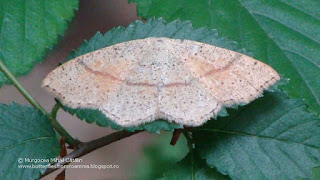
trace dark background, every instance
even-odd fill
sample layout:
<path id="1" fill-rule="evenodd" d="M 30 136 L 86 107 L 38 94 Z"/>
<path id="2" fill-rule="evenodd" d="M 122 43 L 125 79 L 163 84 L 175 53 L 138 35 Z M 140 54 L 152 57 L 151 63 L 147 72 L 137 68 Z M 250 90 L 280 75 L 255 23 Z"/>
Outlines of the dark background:
<path id="1" fill-rule="evenodd" d="M 75 16 L 68 28 L 65 34 L 54 48 L 48 52 L 42 64 L 37 64 L 28 75 L 18 79 L 26 89 L 40 104 L 44 106 L 49 112 L 55 103 L 53 97 L 40 87 L 41 82 L 48 73 L 57 67 L 58 63 L 65 60 L 71 51 L 78 48 L 85 39 L 89 39 L 98 31 L 103 33 L 112 28 L 118 26 L 126 26 L 130 23 L 140 18 L 136 14 L 136 6 L 133 4 L 128 4 L 128 0 L 80 0 L 79 10 L 75 12 Z M 103 165 L 108 164 L 115 165 L 119 165 L 120 169 L 108 169 L 104 170 L 92 169 L 68 169 L 66 172 L 66 179 L 91 179 L 95 180 L 110 179 L 131 179 L 137 162 L 142 154 L 143 145 L 150 141 L 151 137 L 154 136 L 147 133 L 143 133 L 127 138 L 97 150 L 83 157 L 83 164 L 92 164 Z M 89 124 L 78 119 L 60 110 L 57 118 L 62 125 L 69 131 L 71 135 L 83 141 L 87 141 L 95 139 L 110 133 L 113 131 L 109 128 L 101 128 L 94 124 Z M 24 104 L 28 103 L 13 86 L 4 85 L 0 90 L 0 103 L 7 103 L 13 101 Z M 54 179 L 59 171 L 42 179 Z"/>

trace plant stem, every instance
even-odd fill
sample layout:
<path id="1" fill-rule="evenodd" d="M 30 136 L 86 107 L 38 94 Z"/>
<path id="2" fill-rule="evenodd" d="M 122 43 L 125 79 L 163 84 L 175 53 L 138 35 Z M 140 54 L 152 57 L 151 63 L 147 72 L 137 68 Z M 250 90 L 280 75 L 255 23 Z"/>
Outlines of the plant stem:
<path id="1" fill-rule="evenodd" d="M 95 140 L 88 142 L 79 144 L 79 148 L 75 150 L 63 158 L 61 159 L 64 159 L 52 165 L 56 168 L 49 168 L 42 174 L 40 178 L 45 176 L 59 169 L 61 166 L 69 164 L 69 162 L 63 160 L 78 158 L 98 149 L 104 146 L 112 143 L 125 138 L 144 131 L 142 131 L 128 132 L 124 130 L 120 131 L 118 131 L 105 136 Z"/>
<path id="2" fill-rule="evenodd" d="M 10 71 L 5 65 L 2 61 L 1 59 L 0 62 L 0 69 L 3 73 L 12 83 L 16 88 L 27 100 L 35 109 L 43 113 L 44 114 L 46 114 L 46 111 L 36 102 L 22 86 Z"/>
<path id="3" fill-rule="evenodd" d="M 77 146 L 80 142 L 72 137 L 61 125 L 58 121 L 49 114 L 46 114 L 47 118 L 48 118 L 50 123 L 55 130 L 62 136 L 65 137 L 65 141 L 69 144 L 71 148 L 77 148 Z"/>
<path id="4" fill-rule="evenodd" d="M 56 119 L 57 113 L 60 108 L 60 106 L 57 102 L 54 107 L 53 107 L 51 112 L 51 116 Z"/>
<path id="5" fill-rule="evenodd" d="M 75 147 L 78 141 L 73 138 L 57 121 L 55 118 L 54 118 L 34 99 L 32 97 L 23 87 L 10 71 L 2 61 L 1 59 L 0 62 L 0 69 L 3 73 L 12 83 L 16 88 L 26 99 L 36 110 L 41 112 L 43 114 L 48 118 L 50 123 L 53 127 L 60 135 L 65 137 L 66 138 L 66 142 L 72 147 Z"/>

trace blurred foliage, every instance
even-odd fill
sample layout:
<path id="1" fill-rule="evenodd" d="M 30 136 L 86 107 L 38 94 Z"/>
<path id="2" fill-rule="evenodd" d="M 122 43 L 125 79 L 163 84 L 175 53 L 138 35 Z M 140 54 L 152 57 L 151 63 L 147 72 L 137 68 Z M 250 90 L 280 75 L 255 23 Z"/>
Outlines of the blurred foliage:
<path id="1" fill-rule="evenodd" d="M 192 179 L 201 180 L 226 180 L 230 179 L 229 177 L 222 174 L 218 172 L 215 168 L 211 168 L 206 164 L 205 160 L 200 157 L 196 152 L 191 153 L 190 151 L 187 156 L 182 160 L 174 165 L 166 172 L 165 171 L 164 177 L 160 179 L 163 180 L 194 180 Z"/>
<path id="2" fill-rule="evenodd" d="M 171 146 L 170 144 L 172 133 L 168 132 L 162 131 L 160 135 L 152 139 L 152 142 L 144 146 L 143 151 L 143 157 L 137 161 L 137 164 L 133 167 L 137 167 L 133 169 L 134 179 L 141 180 L 145 180 L 156 179 L 162 177 L 164 172 L 170 169 L 175 165 L 175 163 L 179 161 L 185 157 L 188 152 L 188 148 L 186 140 L 182 133 L 175 146 Z"/>

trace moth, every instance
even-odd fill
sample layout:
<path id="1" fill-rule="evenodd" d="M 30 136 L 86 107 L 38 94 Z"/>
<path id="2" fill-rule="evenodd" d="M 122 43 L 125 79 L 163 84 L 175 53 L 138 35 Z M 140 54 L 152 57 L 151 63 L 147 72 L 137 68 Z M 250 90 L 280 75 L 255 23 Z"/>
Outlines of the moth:
<path id="1" fill-rule="evenodd" d="M 239 104 L 247 104 L 262 95 L 263 91 L 280 79 L 278 73 L 269 66 L 246 55 L 222 48 L 194 41 L 154 37 L 125 42 L 104 48 L 78 57 L 63 64 L 48 74 L 41 85 L 51 93 L 65 105 L 72 108 L 83 108 L 98 109 L 106 116 L 117 124 L 125 127 L 130 126 L 135 126 L 161 119 L 165 119 L 169 121 L 188 126 L 200 126 L 211 118 L 216 116 L 223 107 L 228 107 Z"/>

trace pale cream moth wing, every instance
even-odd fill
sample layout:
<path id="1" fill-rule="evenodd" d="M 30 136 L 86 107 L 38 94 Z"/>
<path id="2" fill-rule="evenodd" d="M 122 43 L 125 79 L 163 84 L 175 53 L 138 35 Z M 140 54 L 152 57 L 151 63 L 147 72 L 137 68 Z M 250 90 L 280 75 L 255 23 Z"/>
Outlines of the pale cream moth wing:
<path id="1" fill-rule="evenodd" d="M 135 51 L 139 55 L 143 55 L 145 43 L 137 43 L 133 42 L 127 42 L 104 48 L 78 57 L 67 62 L 58 67 L 47 75 L 42 84 L 43 86 L 64 104 L 72 108 L 91 108 L 100 109 L 109 99 L 112 94 L 116 92 L 122 82 L 127 76 L 130 69 L 133 68 L 134 62 L 139 56 L 132 55 Z"/>
<path id="2" fill-rule="evenodd" d="M 269 66 L 248 56 L 229 50 L 206 44 L 187 40 L 183 45 L 188 52 L 188 56 L 185 59 L 185 64 L 217 100 L 224 106 L 231 106 L 235 104 L 241 104 L 239 103 L 247 104 L 261 95 L 263 91 L 280 79 L 279 75 Z"/>

